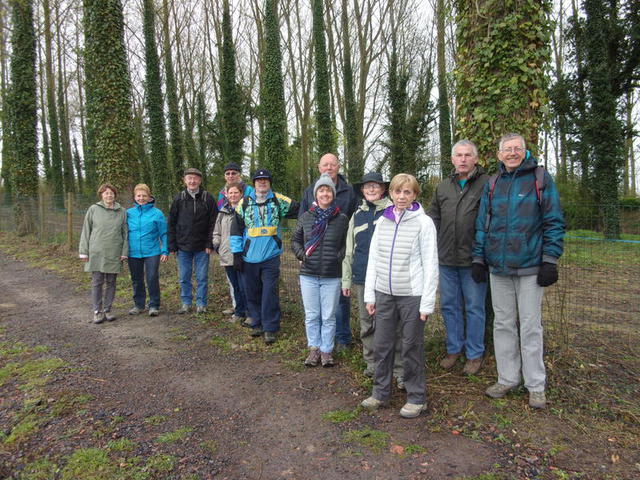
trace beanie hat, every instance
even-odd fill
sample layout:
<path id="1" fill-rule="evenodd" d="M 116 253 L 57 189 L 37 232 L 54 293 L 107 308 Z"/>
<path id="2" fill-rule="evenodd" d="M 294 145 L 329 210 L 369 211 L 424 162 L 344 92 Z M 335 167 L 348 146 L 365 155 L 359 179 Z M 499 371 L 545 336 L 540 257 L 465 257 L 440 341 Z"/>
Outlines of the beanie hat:
<path id="1" fill-rule="evenodd" d="M 241 172 L 241 168 L 238 164 L 234 162 L 229 162 L 224 168 L 224 172 L 231 170 Z"/>
<path id="2" fill-rule="evenodd" d="M 318 189 L 323 186 L 327 186 L 331 188 L 334 198 L 336 197 L 336 190 L 335 185 L 332 179 L 329 174 L 323 173 L 317 181 L 314 186 L 314 198 L 315 200 Z"/>

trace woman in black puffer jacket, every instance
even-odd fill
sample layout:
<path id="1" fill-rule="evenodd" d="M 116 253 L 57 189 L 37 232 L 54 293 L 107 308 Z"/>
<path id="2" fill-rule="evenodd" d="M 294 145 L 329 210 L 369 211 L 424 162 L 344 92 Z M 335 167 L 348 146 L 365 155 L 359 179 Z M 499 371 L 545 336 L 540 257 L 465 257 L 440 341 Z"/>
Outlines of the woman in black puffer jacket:
<path id="1" fill-rule="evenodd" d="M 336 324 L 335 314 L 340 296 L 342 269 L 341 264 L 344 259 L 348 219 L 335 204 L 335 186 L 330 176 L 324 173 L 314 186 L 314 195 L 315 201 L 311 208 L 299 218 L 292 240 L 292 250 L 300 262 L 300 283 L 305 311 L 305 328 L 310 352 L 304 364 L 308 366 L 316 366 L 321 362 L 323 367 L 330 367 L 334 364 L 332 355 Z"/>

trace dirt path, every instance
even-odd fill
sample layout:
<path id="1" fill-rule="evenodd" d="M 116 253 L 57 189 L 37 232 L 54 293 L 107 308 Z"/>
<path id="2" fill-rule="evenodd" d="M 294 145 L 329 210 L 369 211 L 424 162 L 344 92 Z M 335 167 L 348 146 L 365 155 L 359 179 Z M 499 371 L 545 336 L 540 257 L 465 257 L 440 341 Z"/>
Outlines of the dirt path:
<path id="1" fill-rule="evenodd" d="M 216 327 L 175 315 L 163 314 L 159 318 L 121 316 L 116 322 L 99 325 L 88 324 L 88 293 L 56 275 L 29 267 L 0 253 L 0 323 L 9 339 L 49 347 L 50 353 L 81 369 L 56 379 L 50 387 L 59 391 L 80 390 L 92 394 L 91 420 L 86 428 L 94 427 L 97 421 L 116 416 L 126 419 L 104 439 L 74 433 L 67 435 L 64 441 L 52 442 L 48 450 L 51 456 L 62 455 L 93 442 L 91 446 L 102 447 L 107 440 L 129 436 L 143 454 L 159 449 L 154 439 L 160 433 L 184 427 L 193 428 L 186 441 L 169 452 L 180 458 L 180 474 L 198 475 L 192 478 L 266 479 L 379 479 L 402 478 L 440 479 L 473 476 L 490 470 L 492 465 L 503 462 L 504 456 L 492 446 L 447 432 L 432 433 L 426 426 L 426 417 L 410 421 L 401 419 L 396 412 L 401 405 L 371 415 L 364 414 L 347 424 L 334 424 L 320 417 L 323 413 L 340 409 L 353 410 L 365 393 L 340 368 L 296 370 L 280 362 L 276 354 L 254 354 L 219 348 L 211 343 Z M 345 440 L 344 431 L 369 427 L 390 434 L 390 442 L 379 452 Z M 399 455 L 390 451 L 390 445 L 412 446 L 411 454 Z M 144 421 L 155 415 L 165 415 L 169 419 L 159 427 Z M 11 452 L 3 457 L 9 465 L 20 465 L 19 453 Z M 26 459 L 39 442 L 37 436 L 21 452 Z M 60 425 L 48 425 L 39 435 L 61 429 Z M 186 341 L 175 341 L 176 331 L 187 336 Z M 187 478 L 173 474 L 166 478 Z"/>

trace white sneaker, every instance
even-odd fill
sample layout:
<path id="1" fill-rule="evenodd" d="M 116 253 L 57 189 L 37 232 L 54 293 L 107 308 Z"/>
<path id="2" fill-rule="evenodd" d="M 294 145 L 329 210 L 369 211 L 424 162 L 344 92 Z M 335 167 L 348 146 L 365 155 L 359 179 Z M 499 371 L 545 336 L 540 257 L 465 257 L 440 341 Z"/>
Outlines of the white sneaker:
<path id="1" fill-rule="evenodd" d="M 360 405 L 361 406 L 367 409 L 372 410 L 376 410 L 379 408 L 388 406 L 388 402 L 384 402 L 375 398 L 375 397 L 371 396 L 361 402 Z"/>
<path id="2" fill-rule="evenodd" d="M 421 413 L 427 409 L 427 404 L 418 404 L 406 403 L 400 411 L 400 415 L 404 418 L 414 418 L 418 417 Z"/>

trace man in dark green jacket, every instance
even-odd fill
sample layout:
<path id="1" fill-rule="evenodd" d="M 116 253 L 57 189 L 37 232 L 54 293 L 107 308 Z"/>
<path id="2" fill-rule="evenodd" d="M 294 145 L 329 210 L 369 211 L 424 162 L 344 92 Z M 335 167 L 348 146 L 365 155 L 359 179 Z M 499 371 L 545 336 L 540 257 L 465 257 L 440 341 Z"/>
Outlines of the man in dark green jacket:
<path id="1" fill-rule="evenodd" d="M 439 273 L 439 283 L 441 307 L 447 334 L 446 341 L 447 356 L 441 361 L 441 366 L 447 370 L 453 367 L 464 350 L 466 358 L 464 374 L 477 374 L 481 367 L 484 353 L 485 311 L 486 283 L 477 283 L 473 281 L 471 274 L 472 257 L 471 252 L 475 234 L 475 225 L 478 209 L 484 186 L 489 177 L 477 163 L 478 155 L 476 146 L 470 140 L 460 140 L 452 148 L 452 161 L 454 169 L 450 177 L 444 180 L 438 185 L 427 214 L 434 220 L 438 233 Z"/>

